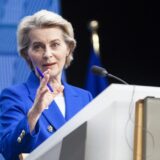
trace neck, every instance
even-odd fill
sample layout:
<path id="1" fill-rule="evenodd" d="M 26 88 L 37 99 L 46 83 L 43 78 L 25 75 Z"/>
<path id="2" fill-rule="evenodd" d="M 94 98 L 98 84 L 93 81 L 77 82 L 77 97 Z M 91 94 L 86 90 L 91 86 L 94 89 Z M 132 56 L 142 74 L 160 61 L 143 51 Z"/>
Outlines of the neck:
<path id="1" fill-rule="evenodd" d="M 61 84 L 61 74 L 58 75 L 53 77 L 50 77 L 49 82 L 51 85 L 55 83 L 56 82 L 59 84 Z"/>

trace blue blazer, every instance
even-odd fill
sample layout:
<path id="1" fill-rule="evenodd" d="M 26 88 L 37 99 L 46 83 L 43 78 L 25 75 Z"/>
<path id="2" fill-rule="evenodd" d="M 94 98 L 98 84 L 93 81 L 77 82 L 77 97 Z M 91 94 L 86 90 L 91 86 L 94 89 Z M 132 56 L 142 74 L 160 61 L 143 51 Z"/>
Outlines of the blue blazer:
<path id="1" fill-rule="evenodd" d="M 66 115 L 67 116 L 63 117 L 56 103 L 53 101 L 49 107 L 50 108 L 44 111 L 38 121 L 35 128 L 34 133 L 31 134 L 29 130 L 29 126 L 27 118 L 27 114 L 29 110 L 32 106 L 35 98 L 37 88 L 39 87 L 39 80 L 33 72 L 32 72 L 27 81 L 27 82 L 20 85 L 13 86 L 9 88 L 2 91 L 0 98 L 0 151 L 7 160 L 17 160 L 20 153 L 29 153 L 33 150 L 45 140 L 50 136 L 66 122 L 70 119 L 87 104 L 92 100 L 92 96 L 89 92 L 79 88 L 70 85 L 66 83 L 63 83 L 64 87 L 64 93 L 66 109 Z M 22 134 L 23 131 L 23 136 Z"/>

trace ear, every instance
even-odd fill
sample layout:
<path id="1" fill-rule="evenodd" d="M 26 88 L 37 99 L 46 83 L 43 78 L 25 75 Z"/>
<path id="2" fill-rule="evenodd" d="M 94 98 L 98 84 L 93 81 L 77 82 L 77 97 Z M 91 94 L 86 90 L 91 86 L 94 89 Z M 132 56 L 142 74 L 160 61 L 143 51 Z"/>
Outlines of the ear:
<path id="1" fill-rule="evenodd" d="M 68 57 L 70 54 L 70 49 L 67 53 L 66 57 Z"/>
<path id="2" fill-rule="evenodd" d="M 27 49 L 24 49 L 19 52 L 21 52 L 21 56 L 25 59 L 27 60 L 28 54 L 26 50 Z"/>
<path id="3" fill-rule="evenodd" d="M 72 46 L 68 45 L 67 50 L 68 51 L 66 57 L 68 57 L 70 55 L 71 51 L 71 47 Z"/>
<path id="4" fill-rule="evenodd" d="M 27 61 L 31 61 L 29 56 L 28 55 L 27 53 L 25 56 L 25 57 Z"/>
<path id="5" fill-rule="evenodd" d="M 32 64 L 32 62 L 27 52 L 24 57 L 29 64 Z"/>

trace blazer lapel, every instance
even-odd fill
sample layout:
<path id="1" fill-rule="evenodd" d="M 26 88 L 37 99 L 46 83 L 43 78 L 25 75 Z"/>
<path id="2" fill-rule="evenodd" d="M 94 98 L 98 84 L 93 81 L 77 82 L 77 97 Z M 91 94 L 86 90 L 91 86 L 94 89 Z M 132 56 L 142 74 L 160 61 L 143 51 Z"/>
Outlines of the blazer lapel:
<path id="1" fill-rule="evenodd" d="M 60 112 L 59 108 L 55 102 L 54 100 L 49 107 L 49 108 L 43 111 L 43 115 L 47 118 L 45 119 L 48 119 L 50 123 L 54 126 L 55 129 L 58 129 L 66 122 L 65 119 L 61 113 L 61 110 Z"/>
<path id="2" fill-rule="evenodd" d="M 68 120 L 72 117 L 80 110 L 82 106 L 82 102 L 78 93 L 76 92 L 75 92 L 74 88 L 66 83 L 63 83 L 65 89 L 64 90 L 65 101 L 66 107 L 66 114 L 65 119 Z"/>

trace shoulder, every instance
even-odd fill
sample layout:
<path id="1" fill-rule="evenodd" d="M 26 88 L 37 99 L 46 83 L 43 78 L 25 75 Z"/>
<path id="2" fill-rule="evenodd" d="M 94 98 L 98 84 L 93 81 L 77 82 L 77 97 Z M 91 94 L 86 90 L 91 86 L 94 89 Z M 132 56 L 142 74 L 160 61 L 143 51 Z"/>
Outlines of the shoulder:
<path id="1" fill-rule="evenodd" d="M 12 96 L 17 95 L 25 95 L 27 93 L 27 89 L 25 83 L 21 83 L 23 84 L 14 85 L 9 87 L 2 90 L 1 95 L 1 96 L 12 95 Z"/>
<path id="2" fill-rule="evenodd" d="M 26 112 L 26 110 L 24 110 L 22 106 L 26 106 L 27 88 L 26 90 L 25 84 L 19 84 L 21 85 L 16 85 L 6 88 L 3 90 L 2 91 L 0 95 L 0 107 L 1 113 L 4 113 L 10 109 L 12 110 L 16 110 L 24 112 Z"/>
<path id="3" fill-rule="evenodd" d="M 22 104 L 25 100 L 28 94 L 28 91 L 25 85 L 25 83 L 21 83 L 23 84 L 15 85 L 14 85 L 10 87 L 6 88 L 3 90 L 2 91 L 0 95 L 0 106 L 5 104 L 6 107 L 6 105 L 8 106 L 12 104 L 19 104 L 23 105 Z"/>

